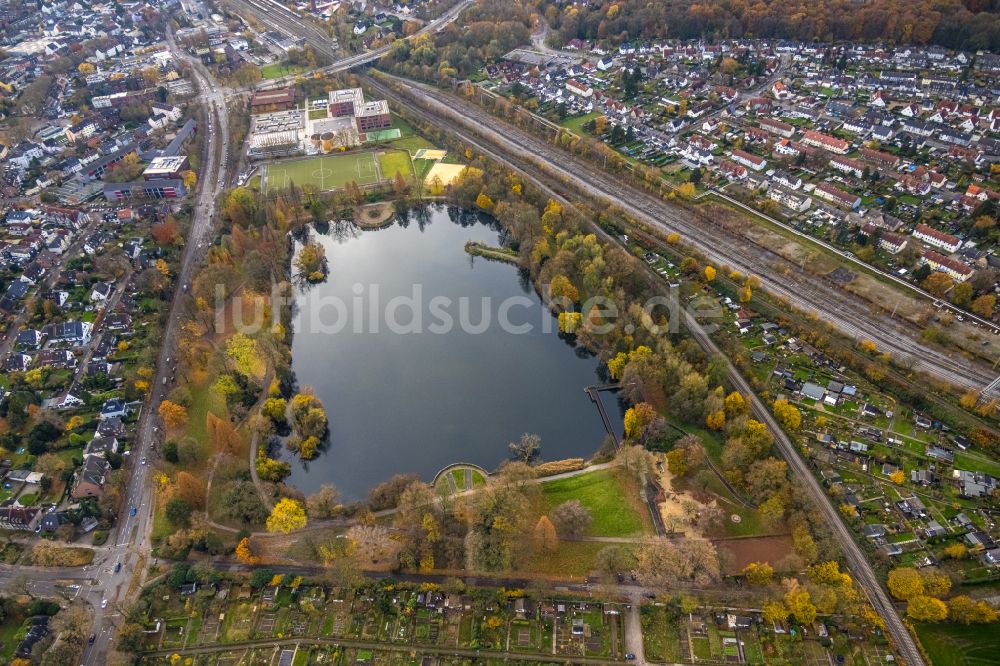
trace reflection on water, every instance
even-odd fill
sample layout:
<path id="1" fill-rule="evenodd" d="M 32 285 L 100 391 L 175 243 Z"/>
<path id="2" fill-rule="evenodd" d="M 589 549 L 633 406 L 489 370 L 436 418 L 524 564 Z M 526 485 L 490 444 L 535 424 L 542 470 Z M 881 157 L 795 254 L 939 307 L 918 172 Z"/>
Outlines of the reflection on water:
<path id="1" fill-rule="evenodd" d="M 295 331 L 292 366 L 300 386 L 312 386 L 326 407 L 330 423 L 329 443 L 320 457 L 308 463 L 295 462 L 290 482 L 308 494 L 324 483 L 334 482 L 348 500 L 364 498 L 368 488 L 396 473 L 413 472 L 429 481 L 437 470 L 452 462 L 467 460 L 493 470 L 508 454 L 507 444 L 526 432 L 541 434 L 543 459 L 588 456 L 599 447 L 605 435 L 598 412 L 582 389 L 599 381 L 597 360 L 584 350 L 574 348 L 556 334 L 557 328 L 524 274 L 513 266 L 466 255 L 463 244 L 471 240 L 496 245 L 501 241 L 501 231 L 475 214 L 450 207 L 424 207 L 384 230 L 359 232 L 336 223 L 317 229 L 312 236 L 325 246 L 331 274 L 326 283 L 303 287 L 297 296 L 298 322 L 308 322 L 326 299 L 373 301 L 372 286 L 376 285 L 382 308 L 395 297 L 409 297 L 419 284 L 425 301 L 436 296 L 470 302 L 469 320 L 481 320 L 483 297 L 496 304 L 518 295 L 525 303 L 509 312 L 512 323 L 532 323 L 532 332 L 516 335 L 505 332 L 495 321 L 481 335 L 468 334 L 459 325 L 446 334 L 423 333 L 399 335 L 380 325 L 378 332 L 357 331 L 350 324 L 335 334 L 318 332 L 301 323 Z M 409 321 L 409 315 L 398 314 L 399 321 Z M 553 332 L 542 332 L 543 320 Z M 356 284 L 366 287 L 359 298 Z"/>

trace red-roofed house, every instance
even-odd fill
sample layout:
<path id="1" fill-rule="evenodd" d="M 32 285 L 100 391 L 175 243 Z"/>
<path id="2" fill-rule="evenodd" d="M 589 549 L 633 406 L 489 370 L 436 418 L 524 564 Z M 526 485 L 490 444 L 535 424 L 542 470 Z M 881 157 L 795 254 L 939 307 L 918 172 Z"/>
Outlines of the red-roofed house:
<path id="1" fill-rule="evenodd" d="M 767 163 L 765 159 L 759 157 L 738 149 L 734 149 L 732 152 L 732 157 L 733 161 L 746 167 L 757 171 L 761 171 L 765 168 Z"/>
<path id="2" fill-rule="evenodd" d="M 973 269 L 959 261 L 943 255 L 932 250 L 924 252 L 923 261 L 934 270 L 945 272 L 953 279 L 959 282 L 963 282 L 969 279 L 973 273 Z"/>
<path id="3" fill-rule="evenodd" d="M 847 141 L 815 131 L 807 130 L 804 134 L 803 143 L 809 145 L 840 154 L 846 154 L 849 150 L 850 145 Z"/>
<path id="4" fill-rule="evenodd" d="M 913 233 L 913 237 L 927 244 L 944 250 L 950 253 L 956 252 L 959 248 L 961 244 L 961 240 L 952 235 L 940 231 L 922 223 L 917 225 Z"/>

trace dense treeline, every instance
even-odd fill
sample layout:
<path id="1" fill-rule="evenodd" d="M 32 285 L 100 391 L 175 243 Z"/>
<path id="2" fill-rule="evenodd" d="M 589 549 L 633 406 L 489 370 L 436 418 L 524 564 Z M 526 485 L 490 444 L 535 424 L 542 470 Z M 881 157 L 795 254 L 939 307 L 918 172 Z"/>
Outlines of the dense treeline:
<path id="1" fill-rule="evenodd" d="M 951 48 L 1000 50 L 1000 16 L 996 12 L 996 3 L 989 0 L 918 0 L 911 2 L 896 0 L 874 0 L 864 3 L 842 0 L 807 2 L 724 0 L 717 2 L 699 2 L 692 0 L 667 0 L 653 3 L 642 0 L 618 0 L 565 7 L 561 2 L 543 1 L 539 8 L 555 31 L 552 37 L 560 44 L 572 39 L 607 39 L 618 42 L 642 38 L 783 38 L 807 41 L 853 41 L 928 44 L 937 44 Z"/>
<path id="2" fill-rule="evenodd" d="M 400 66 L 396 71 L 405 75 L 430 80 L 443 76 L 463 78 L 475 72 L 486 62 L 496 61 L 512 49 L 530 42 L 530 15 L 523 5 L 510 2 L 477 3 L 465 11 L 462 22 L 454 22 L 441 32 L 433 36 L 426 34 L 409 41 L 397 40 L 384 61 Z"/>

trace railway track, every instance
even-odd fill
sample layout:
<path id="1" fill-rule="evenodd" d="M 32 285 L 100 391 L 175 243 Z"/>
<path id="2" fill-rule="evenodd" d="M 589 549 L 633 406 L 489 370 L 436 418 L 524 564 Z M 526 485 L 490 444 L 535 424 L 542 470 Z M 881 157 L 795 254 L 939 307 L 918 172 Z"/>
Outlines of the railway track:
<path id="1" fill-rule="evenodd" d="M 881 313 L 869 311 L 869 306 L 853 295 L 811 276 L 802 276 L 800 268 L 771 250 L 751 243 L 718 226 L 704 215 L 669 204 L 658 197 L 629 186 L 565 151 L 511 125 L 503 124 L 502 133 L 498 127 L 503 122 L 476 106 L 449 94 L 410 81 L 396 80 L 406 86 L 405 93 L 374 82 L 369 76 L 368 84 L 381 86 L 380 92 L 401 104 L 412 105 L 415 101 L 432 114 L 427 120 L 439 123 L 443 119 L 466 140 L 475 135 L 478 145 L 488 144 L 501 159 L 538 179 L 557 175 L 569 193 L 601 198 L 642 222 L 668 233 L 676 232 L 711 261 L 760 278 L 763 288 L 798 308 L 831 322 L 844 333 L 859 341 L 865 339 L 873 341 L 880 351 L 892 353 L 895 357 L 913 359 L 913 369 L 963 389 L 985 387 L 995 376 L 988 368 L 965 358 L 954 358 L 919 341 L 914 327 Z"/>

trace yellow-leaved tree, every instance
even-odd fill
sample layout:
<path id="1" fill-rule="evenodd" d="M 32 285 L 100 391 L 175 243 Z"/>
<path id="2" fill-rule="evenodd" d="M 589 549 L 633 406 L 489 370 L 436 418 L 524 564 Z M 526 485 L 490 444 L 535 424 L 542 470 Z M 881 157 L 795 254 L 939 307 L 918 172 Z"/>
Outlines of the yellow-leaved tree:
<path id="1" fill-rule="evenodd" d="M 282 498 L 275 506 L 266 522 L 266 527 L 269 532 L 277 532 L 288 533 L 305 527 L 307 523 L 306 512 L 301 502 L 290 498 Z"/>

